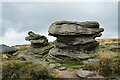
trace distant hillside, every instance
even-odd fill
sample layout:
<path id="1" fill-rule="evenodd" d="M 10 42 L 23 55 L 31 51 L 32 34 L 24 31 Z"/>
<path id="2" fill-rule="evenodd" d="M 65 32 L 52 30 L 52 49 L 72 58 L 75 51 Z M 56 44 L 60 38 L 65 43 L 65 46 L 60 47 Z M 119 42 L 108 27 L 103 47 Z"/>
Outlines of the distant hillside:
<path id="1" fill-rule="evenodd" d="M 100 39 L 97 39 L 98 42 L 105 44 L 110 44 L 119 43 L 120 45 L 120 38 L 104 38 Z"/>

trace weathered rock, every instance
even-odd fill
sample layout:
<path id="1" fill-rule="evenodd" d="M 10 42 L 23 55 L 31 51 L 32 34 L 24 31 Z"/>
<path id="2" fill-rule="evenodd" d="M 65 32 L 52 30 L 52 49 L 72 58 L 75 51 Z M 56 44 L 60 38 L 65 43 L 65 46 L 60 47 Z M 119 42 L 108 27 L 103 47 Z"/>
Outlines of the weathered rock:
<path id="1" fill-rule="evenodd" d="M 49 51 L 53 46 L 52 45 L 49 45 L 45 46 L 41 48 L 29 48 L 27 49 L 28 53 L 29 54 L 33 53 L 34 54 L 44 55 L 48 53 Z"/>
<path id="2" fill-rule="evenodd" d="M 70 72 L 64 71 L 66 72 L 62 71 L 58 73 L 60 74 L 59 77 L 60 79 L 64 80 L 68 79 L 66 80 L 72 80 L 70 79 L 75 80 L 80 80 L 80 79 L 74 72 Z"/>
<path id="3" fill-rule="evenodd" d="M 49 67 L 53 68 L 57 68 L 61 66 L 61 64 L 59 63 L 53 63 L 55 64 L 51 63 L 53 64 L 49 64 Z"/>
<path id="4" fill-rule="evenodd" d="M 36 58 L 40 59 L 44 59 L 45 60 L 47 56 L 48 52 L 49 54 L 50 49 L 54 48 L 53 47 L 52 43 L 48 43 L 48 44 L 42 47 L 36 48 L 30 47 L 25 50 L 27 51 L 23 51 L 26 53 L 35 57 Z"/>
<path id="5" fill-rule="evenodd" d="M 93 58 L 94 57 L 93 54 L 87 54 L 81 51 L 77 51 L 63 50 L 65 49 L 62 50 L 58 48 L 52 48 L 49 52 L 48 60 L 52 62 L 60 61 L 64 62 L 65 61 L 74 61 L 72 60 L 77 61 L 79 61 L 86 60 L 90 58 Z"/>
<path id="6" fill-rule="evenodd" d="M 80 79 L 81 80 L 107 80 L 107 78 L 98 74 L 95 73 L 97 72 L 92 71 L 82 70 L 78 70 L 77 72 L 76 70 L 76 74 Z"/>
<path id="7" fill-rule="evenodd" d="M 85 78 L 90 77 L 96 74 L 94 73 L 96 72 L 84 70 L 79 70 L 75 73 L 81 78 Z"/>
<path id="8" fill-rule="evenodd" d="M 87 61 L 83 61 L 84 64 L 95 64 L 99 62 L 99 59 L 88 59 Z"/>
<path id="9" fill-rule="evenodd" d="M 10 47 L 6 45 L 2 44 L 0 46 L 0 53 L 5 53 L 12 54 L 18 50 L 14 47 Z"/>
<path id="10" fill-rule="evenodd" d="M 59 70 L 62 71 L 68 69 L 65 67 L 60 67 Z"/>
<path id="11" fill-rule="evenodd" d="M 49 28 L 49 35 L 56 37 L 58 39 L 56 39 L 54 48 L 49 52 L 49 57 L 51 57 L 53 59 L 59 60 L 63 60 L 67 58 L 69 59 L 67 60 L 80 60 L 80 57 L 77 56 L 82 56 L 79 54 L 87 54 L 92 52 L 90 51 L 93 51 L 99 44 L 95 39 L 96 37 L 100 37 L 102 34 L 100 33 L 104 31 L 104 29 L 103 28 L 99 28 L 99 26 L 100 26 L 98 22 L 94 21 L 79 22 L 65 21 L 60 21 L 53 23 Z"/>
<path id="12" fill-rule="evenodd" d="M 48 40 L 45 36 L 33 33 L 34 32 L 30 31 L 28 33 L 29 36 L 25 37 L 25 41 L 26 40 L 31 42 L 31 46 L 35 48 L 43 47 L 44 46 L 48 44 Z"/>
<path id="13" fill-rule="evenodd" d="M 96 76 L 88 77 L 87 76 L 87 80 L 109 80 L 107 78 L 100 75 L 94 75 Z"/>
<path id="14" fill-rule="evenodd" d="M 104 29 L 103 28 L 99 28 L 99 23 L 94 21 L 79 22 L 65 21 L 58 21 L 60 22 L 56 22 L 51 25 L 48 32 L 49 32 L 49 35 L 57 36 L 58 35 L 68 36 L 66 35 L 70 36 L 68 35 L 74 35 L 72 36 L 77 35 L 91 35 L 92 36 L 93 35 L 98 36 L 95 34 L 97 34 L 104 31 Z"/>
<path id="15" fill-rule="evenodd" d="M 37 64 L 41 64 L 45 66 L 48 65 L 48 62 L 40 60 L 41 59 L 38 59 L 31 55 L 26 54 L 23 52 L 22 52 L 16 56 L 19 58 L 22 58 L 26 60 L 27 61 Z"/>

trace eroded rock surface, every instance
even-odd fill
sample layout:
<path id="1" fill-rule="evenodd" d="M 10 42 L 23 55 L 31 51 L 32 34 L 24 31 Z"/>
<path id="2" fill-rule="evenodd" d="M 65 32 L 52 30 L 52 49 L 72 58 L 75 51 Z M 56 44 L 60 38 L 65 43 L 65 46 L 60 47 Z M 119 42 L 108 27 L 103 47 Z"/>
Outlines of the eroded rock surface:
<path id="1" fill-rule="evenodd" d="M 37 34 L 33 33 L 35 32 L 29 31 L 28 34 L 30 36 L 25 37 L 25 41 L 26 40 L 31 42 L 31 46 L 35 48 L 43 47 L 44 45 L 48 44 L 48 40 L 45 36 Z"/>
<path id="2" fill-rule="evenodd" d="M 42 59 L 43 57 L 47 55 L 49 51 L 53 46 L 52 47 L 51 43 L 48 43 L 48 39 L 43 35 L 40 35 L 35 33 L 31 31 L 29 31 L 28 34 L 30 36 L 25 37 L 25 40 L 32 42 L 31 43 L 30 47 L 27 47 L 24 51 L 23 49 L 24 54 L 25 52 L 26 54 L 31 56 L 31 55 L 35 57 L 36 58 Z M 18 52 L 18 53 L 22 53 L 20 52 L 22 51 Z"/>
<path id="3" fill-rule="evenodd" d="M 82 78 L 90 77 L 96 74 L 95 73 L 95 72 L 84 70 L 80 70 L 76 72 L 77 75 Z"/>
<path id="4" fill-rule="evenodd" d="M 60 21 L 53 23 L 49 28 L 49 35 L 53 36 L 57 38 L 56 41 L 54 48 L 50 50 L 49 54 L 49 58 L 56 60 L 63 60 L 67 58 L 69 59 L 67 60 L 80 60 L 79 56 L 81 56 L 80 54 L 86 53 L 90 53 L 89 52 L 94 50 L 99 44 L 95 39 L 96 37 L 100 37 L 102 34 L 100 33 L 104 31 L 104 29 L 103 28 L 99 28 L 99 26 L 100 26 L 98 22 L 94 21 L 79 22 L 65 21 Z"/>

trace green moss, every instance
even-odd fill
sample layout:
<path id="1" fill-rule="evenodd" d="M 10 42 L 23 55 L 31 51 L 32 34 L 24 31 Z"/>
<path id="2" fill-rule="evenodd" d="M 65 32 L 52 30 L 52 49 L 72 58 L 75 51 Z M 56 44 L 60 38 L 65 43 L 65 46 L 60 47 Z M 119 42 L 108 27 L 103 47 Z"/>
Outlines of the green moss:
<path id="1" fill-rule="evenodd" d="M 61 66 L 68 67 L 68 68 L 70 67 L 74 67 L 77 66 L 75 67 L 79 66 L 80 68 L 80 65 L 83 65 L 82 62 L 74 61 L 68 62 L 70 61 L 64 61 L 66 62 L 61 62 Z"/>

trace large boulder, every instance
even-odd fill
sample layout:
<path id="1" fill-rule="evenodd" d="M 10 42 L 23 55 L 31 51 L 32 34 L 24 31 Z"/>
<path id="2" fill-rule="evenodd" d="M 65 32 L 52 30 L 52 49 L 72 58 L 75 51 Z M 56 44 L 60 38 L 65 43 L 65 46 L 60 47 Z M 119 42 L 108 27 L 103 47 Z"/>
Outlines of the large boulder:
<path id="1" fill-rule="evenodd" d="M 4 44 L 1 44 L 0 47 L 0 53 L 6 53 L 11 54 L 17 51 L 18 50 L 14 47 L 11 47 Z"/>
<path id="2" fill-rule="evenodd" d="M 37 34 L 33 33 L 35 32 L 29 31 L 28 34 L 30 36 L 25 37 L 26 42 L 27 41 L 30 41 L 31 42 L 31 46 L 34 48 L 37 48 L 42 47 L 48 44 L 48 40 L 45 36 Z"/>
<path id="3" fill-rule="evenodd" d="M 68 57 L 68 58 L 72 60 L 77 57 L 81 54 L 83 53 L 85 54 L 86 52 L 89 53 L 95 49 L 99 44 L 95 39 L 96 37 L 100 37 L 102 34 L 100 33 L 104 31 L 104 29 L 103 28 L 99 28 L 100 26 L 98 22 L 94 21 L 79 22 L 65 21 L 58 21 L 54 23 L 50 26 L 48 31 L 49 35 L 56 37 L 58 39 L 56 39 L 54 48 L 50 50 L 49 54 L 49 58 L 53 58 L 55 61 L 55 59 L 58 60 L 63 60 Z M 80 58 L 77 58 L 77 60 L 80 60 Z M 59 58 L 58 56 L 59 53 Z"/>
<path id="4" fill-rule="evenodd" d="M 100 32 L 103 32 L 105 30 L 103 28 L 99 28 L 99 23 L 94 21 L 79 22 L 65 21 L 58 21 L 60 22 L 56 22 L 51 25 L 48 32 L 49 32 L 49 35 L 58 36 L 58 35 L 65 36 L 69 36 L 74 35 L 72 36 L 79 35 L 87 35 L 85 36 L 90 35 L 92 35 L 90 36 L 95 35 L 92 37 L 100 36 Z"/>

